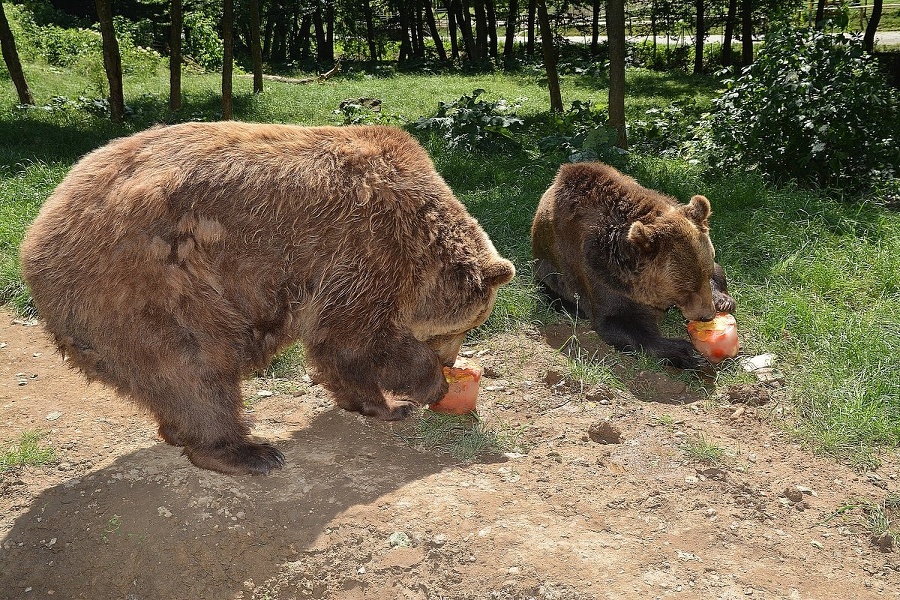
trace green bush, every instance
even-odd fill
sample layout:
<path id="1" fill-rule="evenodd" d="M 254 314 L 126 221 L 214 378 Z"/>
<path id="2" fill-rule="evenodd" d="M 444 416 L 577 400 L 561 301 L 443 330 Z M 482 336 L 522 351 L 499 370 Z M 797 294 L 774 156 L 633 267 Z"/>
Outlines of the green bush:
<path id="1" fill-rule="evenodd" d="M 502 98 L 494 102 L 477 99 L 486 91 L 482 89 L 475 89 L 471 95 L 464 95 L 457 100 L 449 103 L 439 102 L 438 112 L 433 116 L 420 118 L 413 124 L 417 130 L 438 130 L 451 147 L 459 147 L 470 150 L 480 147 L 484 148 L 494 144 L 516 144 L 512 132 L 522 126 L 523 120 L 514 114 L 518 105 L 511 105 Z"/>
<path id="2" fill-rule="evenodd" d="M 755 63 L 744 70 L 739 79 L 726 81 L 727 91 L 715 101 L 710 121 L 709 152 L 712 164 L 732 168 L 757 168 L 770 179 L 793 179 L 806 183 L 850 189 L 868 189 L 876 180 L 894 178 L 900 165 L 900 98 L 897 91 L 887 85 L 874 60 L 864 51 L 859 38 L 813 30 L 779 26 L 769 33 Z"/>

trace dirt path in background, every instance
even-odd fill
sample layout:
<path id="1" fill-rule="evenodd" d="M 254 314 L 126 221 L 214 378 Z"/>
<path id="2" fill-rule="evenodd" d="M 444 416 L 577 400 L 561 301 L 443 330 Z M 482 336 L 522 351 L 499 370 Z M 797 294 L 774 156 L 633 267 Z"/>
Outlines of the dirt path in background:
<path id="1" fill-rule="evenodd" d="M 44 429 L 59 458 L 53 465 L 13 470 L 0 477 L 0 598 L 74 598 L 140 600 L 338 598 L 342 599 L 675 598 L 829 599 L 900 598 L 900 551 L 880 548 L 869 538 L 862 501 L 878 503 L 900 489 L 898 461 L 890 456 L 876 473 L 862 474 L 808 453 L 762 419 L 767 408 L 707 401 L 661 373 L 639 375 L 630 391 L 585 396 L 560 379 L 558 344 L 566 331 L 500 336 L 476 348 L 487 371 L 479 404 L 483 418 L 523 429 L 527 451 L 460 464 L 448 456 L 409 447 L 396 435 L 404 426 L 373 422 L 335 408 L 323 390 L 312 384 L 248 380 L 244 394 L 254 400 L 255 433 L 273 439 L 287 456 L 287 467 L 271 476 L 234 478 L 199 470 L 157 438 L 151 420 L 98 384 L 89 386 L 49 347 L 41 328 L 17 324 L 9 313 L 0 312 L 0 439 L 4 444 L 25 430 Z M 717 466 L 689 461 L 681 446 L 699 436 L 729 453 Z M 598 444 L 596 425 L 608 419 L 621 434 L 620 443 Z M 725 390 L 738 402 L 772 390 Z M 597 341 L 584 333 L 585 345 Z"/>

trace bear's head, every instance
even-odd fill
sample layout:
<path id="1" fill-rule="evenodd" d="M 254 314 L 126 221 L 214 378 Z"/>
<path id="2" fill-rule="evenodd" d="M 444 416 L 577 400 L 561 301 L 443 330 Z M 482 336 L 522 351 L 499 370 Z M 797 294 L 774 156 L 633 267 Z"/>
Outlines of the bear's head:
<path id="1" fill-rule="evenodd" d="M 445 366 L 452 366 L 468 332 L 484 323 L 491 314 L 499 287 L 513 279 L 516 270 L 511 262 L 493 252 L 487 257 L 482 257 L 482 263 L 476 267 L 457 263 L 455 267 L 445 271 L 437 286 L 416 309 L 415 320 L 412 326 L 413 335 L 431 348 Z"/>
<path id="2" fill-rule="evenodd" d="M 673 305 L 678 307 L 687 320 L 711 320 L 715 315 L 710 279 L 715 272 L 714 248 L 709 236 L 710 203 L 704 196 L 696 195 L 685 205 L 676 206 L 649 222 L 636 221 L 630 225 L 627 237 L 628 242 L 632 247 L 637 267 L 631 288 L 631 297 L 636 301 L 663 311 Z"/>

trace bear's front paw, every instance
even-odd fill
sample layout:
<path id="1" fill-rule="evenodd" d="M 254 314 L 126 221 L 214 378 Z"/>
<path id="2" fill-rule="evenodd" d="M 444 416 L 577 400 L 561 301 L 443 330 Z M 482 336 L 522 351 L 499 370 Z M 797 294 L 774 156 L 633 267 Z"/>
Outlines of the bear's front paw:
<path id="1" fill-rule="evenodd" d="M 369 416 L 372 416 L 381 420 L 392 421 L 402 420 L 408 417 L 415 411 L 416 407 L 414 403 L 408 401 L 394 400 L 387 400 L 384 405 L 377 405 L 371 406 L 372 412 L 363 412 Z"/>
<path id="2" fill-rule="evenodd" d="M 657 357 L 664 360 L 672 366 L 681 369 L 696 370 L 700 368 L 701 364 L 701 359 L 689 341 L 681 339 L 666 339 L 660 350 L 654 353 Z"/>
<path id="3" fill-rule="evenodd" d="M 193 464 L 200 468 L 208 469 L 231 475 L 242 475 L 246 474 L 259 475 L 268 474 L 271 470 L 283 467 L 286 462 L 283 453 L 271 444 L 266 442 L 259 443 L 248 441 L 235 444 L 230 444 L 212 448 L 206 447 L 186 446 L 183 452 Z"/>
<path id="4" fill-rule="evenodd" d="M 713 300 L 717 312 L 729 313 L 729 314 L 733 313 L 736 308 L 736 302 L 728 293 L 713 290 Z"/>

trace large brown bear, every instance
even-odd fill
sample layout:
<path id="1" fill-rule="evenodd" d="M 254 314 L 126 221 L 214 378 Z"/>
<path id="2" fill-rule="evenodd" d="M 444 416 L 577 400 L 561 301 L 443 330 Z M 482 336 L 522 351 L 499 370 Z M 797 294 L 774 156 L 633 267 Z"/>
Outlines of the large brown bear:
<path id="1" fill-rule="evenodd" d="M 562 166 L 552 184 L 541 199 L 532 226 L 532 244 L 537 281 L 571 309 L 576 309 L 590 320 L 593 327 L 606 342 L 619 349 L 640 350 L 682 368 L 696 368 L 700 362 L 688 340 L 663 337 L 658 321 L 669 307 L 677 306 L 688 320 L 710 320 L 716 311 L 733 312 L 736 302 L 728 295 L 724 271 L 714 260 L 714 249 L 708 234 L 709 202 L 704 196 L 694 196 L 686 206 L 670 197 L 640 186 L 635 180 L 602 163 L 577 163 Z"/>
<path id="2" fill-rule="evenodd" d="M 158 421 L 161 438 L 183 449 L 194 465 L 227 473 L 264 473 L 283 464 L 284 457 L 272 444 L 252 442 L 242 414 L 241 375 L 266 366 L 276 352 L 299 338 L 322 381 L 342 408 L 387 420 L 405 418 L 415 403 L 436 403 L 448 391 L 441 366 L 452 364 L 467 331 L 487 320 L 499 287 L 514 276 L 513 264 L 499 256 L 485 232 L 455 197 L 420 145 L 407 133 L 390 127 L 306 127 L 231 123 L 192 123 L 153 129 L 115 141 L 83 158 L 49 198 L 20 246 L 23 271 L 40 314 L 63 354 L 90 378 L 106 382 L 148 409 Z"/>

